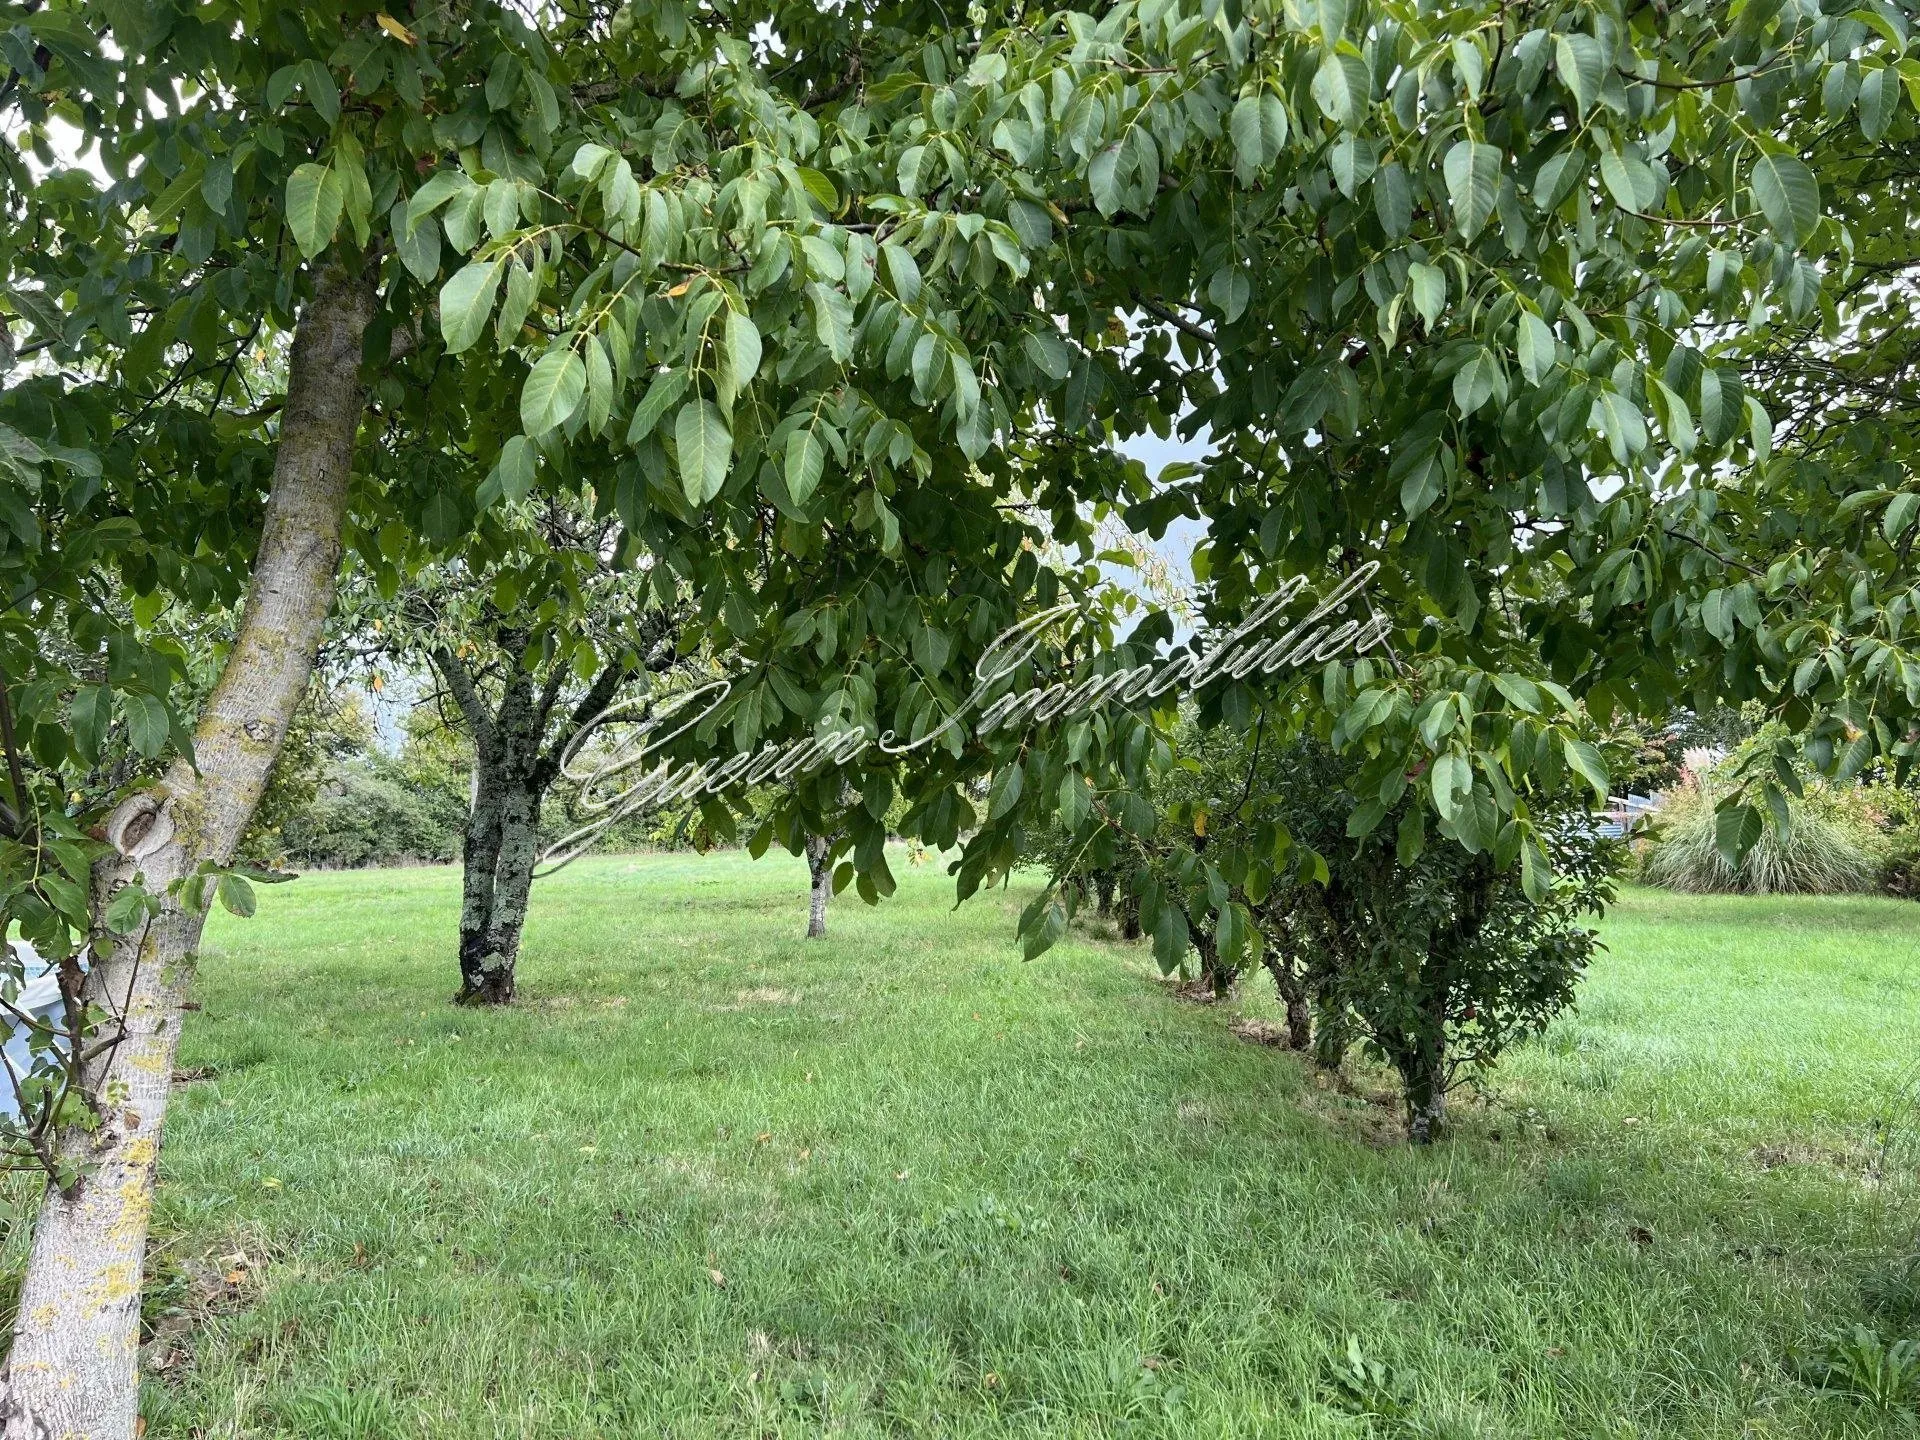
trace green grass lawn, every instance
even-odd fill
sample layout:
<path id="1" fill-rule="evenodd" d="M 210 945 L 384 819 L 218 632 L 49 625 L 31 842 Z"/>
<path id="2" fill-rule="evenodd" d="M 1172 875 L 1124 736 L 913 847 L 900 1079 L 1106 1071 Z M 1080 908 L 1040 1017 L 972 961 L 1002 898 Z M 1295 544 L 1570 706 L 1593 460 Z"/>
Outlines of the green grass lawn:
<path id="1" fill-rule="evenodd" d="M 1580 1010 L 1510 1059 L 1490 1096 L 1460 1101 L 1456 1138 L 1421 1154 L 1400 1145 L 1380 1074 L 1329 1087 L 1292 1055 L 1237 1038 L 1234 1012 L 1180 1001 L 1154 980 L 1146 953 L 1086 934 L 1025 965 L 1012 942 L 1019 891 L 950 908 L 951 881 L 933 865 L 903 871 L 899 897 L 875 912 L 843 896 L 824 942 L 803 942 L 805 869 L 789 857 L 601 857 L 538 887 L 514 1011 L 487 1015 L 451 1007 L 457 875 L 446 868 L 323 875 L 263 893 L 258 918 L 212 924 L 182 1063 L 206 1074 L 179 1089 L 167 1136 L 150 1312 L 162 1332 L 144 1399 L 152 1436 L 1337 1436 L 1582 1437 L 1916 1435 L 1920 1422 L 1801 1384 L 1792 1353 L 1873 1315 L 1862 1291 L 1914 1237 L 1914 1069 L 1920 1057 L 1920 906 L 1883 901 L 1715 900 L 1635 892 L 1606 923 L 1611 951 L 1584 986 Z M 1407 1421 L 1364 1419 L 1329 1379 L 1350 1338 L 1398 1375 Z M 1260 976 L 1242 1013 L 1273 1013 Z"/>

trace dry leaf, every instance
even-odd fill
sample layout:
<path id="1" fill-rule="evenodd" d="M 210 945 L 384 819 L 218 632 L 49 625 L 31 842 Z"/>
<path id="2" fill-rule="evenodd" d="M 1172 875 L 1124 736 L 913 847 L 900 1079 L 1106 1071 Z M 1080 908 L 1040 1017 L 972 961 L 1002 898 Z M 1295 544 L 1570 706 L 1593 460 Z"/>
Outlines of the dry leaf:
<path id="1" fill-rule="evenodd" d="M 678 298 L 689 292 L 694 280 L 690 277 L 670 289 L 666 292 L 667 298 Z"/>
<path id="2" fill-rule="evenodd" d="M 405 44 L 412 46 L 417 43 L 417 37 L 405 26 L 384 12 L 376 15 L 376 20 L 381 29 L 389 35 Z"/>
<path id="3" fill-rule="evenodd" d="M 708 1274 L 711 1281 L 716 1287 L 725 1288 L 727 1281 L 723 1273 L 717 1269 L 709 1269 Z"/>
<path id="4" fill-rule="evenodd" d="M 756 1134 L 755 1139 L 755 1144 L 766 1144 L 772 1139 L 772 1132 L 768 1131 L 764 1131 Z"/>
<path id="5" fill-rule="evenodd" d="M 894 1175 L 895 1180 L 903 1182 L 910 1178 L 911 1173 L 910 1169 L 898 1172 Z"/>

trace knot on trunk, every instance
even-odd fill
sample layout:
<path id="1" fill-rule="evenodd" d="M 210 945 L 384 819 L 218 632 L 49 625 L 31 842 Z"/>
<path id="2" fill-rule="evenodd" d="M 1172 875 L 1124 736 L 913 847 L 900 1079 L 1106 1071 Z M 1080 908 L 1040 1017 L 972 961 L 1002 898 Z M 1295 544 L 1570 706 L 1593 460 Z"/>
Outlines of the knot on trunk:
<path id="1" fill-rule="evenodd" d="M 173 838 L 177 827 L 171 813 L 172 801 L 151 792 L 142 792 L 126 798 L 112 813 L 105 826 L 107 842 L 122 856 L 135 861 L 141 860 L 163 849 Z"/>

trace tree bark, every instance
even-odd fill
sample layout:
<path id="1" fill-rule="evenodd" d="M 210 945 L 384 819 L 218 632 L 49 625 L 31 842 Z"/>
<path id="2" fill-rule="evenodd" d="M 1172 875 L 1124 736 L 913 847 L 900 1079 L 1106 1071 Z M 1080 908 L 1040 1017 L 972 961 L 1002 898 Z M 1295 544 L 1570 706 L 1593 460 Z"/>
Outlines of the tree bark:
<path id="1" fill-rule="evenodd" d="M 820 938 L 826 935 L 826 915 L 831 892 L 832 867 L 830 862 L 832 839 L 826 836 L 809 836 L 805 845 L 810 874 L 810 905 L 807 938 Z"/>
<path id="2" fill-rule="evenodd" d="M 517 995 L 517 959 L 539 848 L 538 827 L 543 796 L 560 774 L 560 758 L 578 733 L 610 705 L 630 672 L 621 661 L 608 664 L 549 741 L 547 731 L 564 682 L 564 670 L 556 670 L 537 696 L 533 678 L 518 661 L 527 640 L 524 632 L 504 629 L 497 637 L 499 648 L 511 657 L 497 712 L 492 710 L 465 664 L 449 650 L 434 651 L 433 661 L 459 705 L 475 741 L 475 794 L 463 845 L 463 901 L 458 954 L 461 982 L 455 1002 L 473 1005 L 510 1005 Z"/>
<path id="3" fill-rule="evenodd" d="M 1439 1057 L 1417 1054 L 1401 1067 L 1407 1113 L 1408 1140 L 1417 1145 L 1430 1144 L 1444 1132 L 1446 1091 Z"/>
<path id="4" fill-rule="evenodd" d="M 85 1065 L 81 1083 L 101 1104 L 99 1129 L 62 1135 L 65 1153 L 86 1168 L 69 1191 L 48 1188 L 35 1230 L 0 1396 L 0 1433 L 10 1440 L 44 1436 L 90 1440 L 130 1440 L 136 1429 L 139 1387 L 137 1356 L 143 1264 L 159 1148 L 185 993 L 204 920 L 172 893 L 152 925 L 97 959 L 86 978 L 86 999 L 123 1015 L 121 1043 Z M 274 473 L 243 619 L 227 662 L 194 727 L 198 771 L 178 760 L 155 791 L 124 803 L 116 817 L 118 834 L 129 818 L 150 822 L 145 841 L 123 846 L 140 858 L 102 867 L 101 888 L 137 869 L 157 896 L 207 862 L 226 864 L 244 834 L 309 680 L 335 585 L 354 446 L 366 399 L 359 375 L 363 338 L 376 306 L 369 276 L 330 270 L 320 277 L 295 334 Z"/>
<path id="5" fill-rule="evenodd" d="M 1313 1046 L 1311 1012 L 1303 978 L 1296 972 L 1292 961 L 1279 955 L 1270 944 L 1262 960 L 1276 984 L 1276 991 L 1284 1006 L 1289 1048 L 1303 1052 L 1310 1050 Z"/>
<path id="6" fill-rule="evenodd" d="M 449 649 L 433 650 L 431 660 L 461 710 L 474 741 L 473 787 L 470 809 L 462 840 L 462 898 L 457 955 L 462 984 L 455 999 L 462 999 L 481 988 L 493 914 L 493 893 L 501 843 L 502 756 L 492 717 L 463 661 Z"/>
<path id="7" fill-rule="evenodd" d="M 462 845 L 463 893 L 458 952 L 462 997 L 482 989 L 493 919 L 495 881 L 502 844 L 501 808 L 498 782 L 487 778 L 484 769 L 476 765 L 477 789 Z"/>
<path id="8" fill-rule="evenodd" d="M 533 872 L 539 856 L 538 832 L 540 797 L 522 777 L 509 780 L 501 805 L 500 844 L 493 885 L 492 913 L 477 984 L 463 985 L 462 1003 L 478 1005 L 510 1005 L 516 997 L 516 964 L 529 901 Z"/>

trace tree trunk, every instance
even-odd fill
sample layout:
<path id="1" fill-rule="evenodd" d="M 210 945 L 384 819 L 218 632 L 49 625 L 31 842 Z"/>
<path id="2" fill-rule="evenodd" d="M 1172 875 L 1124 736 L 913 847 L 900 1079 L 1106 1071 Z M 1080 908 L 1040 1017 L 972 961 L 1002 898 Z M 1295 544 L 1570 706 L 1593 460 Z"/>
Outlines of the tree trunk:
<path id="1" fill-rule="evenodd" d="M 1446 1096 L 1443 1057 L 1437 1047 L 1422 1046 L 1396 1057 L 1396 1067 L 1401 1072 L 1407 1115 L 1408 1140 L 1414 1145 L 1428 1144 L 1439 1138 L 1444 1129 Z"/>
<path id="2" fill-rule="evenodd" d="M 832 841 L 828 836 L 809 836 L 806 845 L 810 876 L 810 906 L 807 938 L 820 938 L 826 935 L 826 914 L 831 893 L 832 866 L 830 862 Z"/>
<path id="3" fill-rule="evenodd" d="M 515 971 L 539 848 L 538 833 L 540 797 L 524 777 L 516 775 L 506 778 L 500 808 L 498 856 L 493 878 L 491 915 L 477 974 L 469 977 L 463 963 L 463 986 L 459 1002 L 472 1005 L 510 1005 L 516 997 Z"/>
<path id="4" fill-rule="evenodd" d="M 1140 916 L 1140 905 L 1138 897 L 1129 891 L 1122 900 L 1120 906 L 1120 932 L 1123 939 L 1131 941 L 1140 939 L 1142 935 Z"/>
<path id="5" fill-rule="evenodd" d="M 162 1129 L 180 1026 L 180 1009 L 205 915 L 185 912 L 176 893 L 153 924 L 96 961 L 85 980 L 88 1001 L 124 1013 L 122 1042 L 84 1066 L 82 1084 L 101 1102 L 100 1127 L 62 1135 L 63 1152 L 85 1169 L 65 1193 L 50 1186 L 37 1221 L 0 1397 L 0 1433 L 10 1440 L 41 1436 L 131 1440 L 137 1424 L 139 1316 L 144 1254 Z M 365 402 L 359 376 L 363 337 L 376 303 L 368 278 L 330 271 L 320 278 L 295 335 L 273 479 L 242 624 L 193 733 L 199 771 L 179 760 L 152 793 L 131 798 L 116 813 L 116 835 L 146 825 L 145 840 L 124 843 L 139 861 L 102 866 L 102 887 L 138 868 L 156 895 L 206 862 L 227 863 L 248 825 L 310 677 L 335 584 L 355 439 Z"/>
<path id="6" fill-rule="evenodd" d="M 487 772 L 491 769 L 477 757 L 474 771 L 476 786 L 473 804 L 462 842 L 463 896 L 459 933 L 460 1000 L 476 995 L 485 988 L 485 963 L 493 921 L 495 884 L 502 844 L 501 801 L 499 781 Z"/>
<path id="7" fill-rule="evenodd" d="M 1303 978 L 1295 971 L 1293 963 L 1280 955 L 1269 945 L 1262 960 L 1275 982 L 1277 993 L 1285 1008 L 1289 1048 L 1303 1052 L 1311 1049 L 1313 1044 L 1311 1014 Z"/>
<path id="8" fill-rule="evenodd" d="M 1102 917 L 1112 917 L 1116 883 L 1116 877 L 1112 871 L 1101 871 L 1094 878 L 1097 906 L 1096 913 Z"/>
<path id="9" fill-rule="evenodd" d="M 1196 986 L 1217 1001 L 1231 997 L 1237 976 L 1221 964 L 1218 951 L 1217 936 L 1211 926 L 1194 926 L 1191 933 L 1201 964 Z"/>

